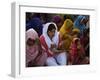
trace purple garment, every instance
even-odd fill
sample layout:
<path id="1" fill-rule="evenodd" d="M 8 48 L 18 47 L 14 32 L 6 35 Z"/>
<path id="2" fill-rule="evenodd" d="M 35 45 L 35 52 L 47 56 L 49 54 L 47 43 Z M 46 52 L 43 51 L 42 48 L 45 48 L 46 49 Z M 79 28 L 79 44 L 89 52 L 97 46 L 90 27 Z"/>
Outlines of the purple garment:
<path id="1" fill-rule="evenodd" d="M 39 36 L 42 34 L 42 27 L 43 29 L 42 20 L 41 22 L 40 18 L 34 17 L 36 18 L 33 18 L 29 21 L 26 22 L 26 30 L 30 29 L 31 28 L 32 28 L 37 32 Z"/>
<path id="2" fill-rule="evenodd" d="M 57 15 L 58 16 L 54 16 L 53 18 L 53 22 L 58 23 L 59 23 L 63 20 L 62 19 L 61 17 Z"/>

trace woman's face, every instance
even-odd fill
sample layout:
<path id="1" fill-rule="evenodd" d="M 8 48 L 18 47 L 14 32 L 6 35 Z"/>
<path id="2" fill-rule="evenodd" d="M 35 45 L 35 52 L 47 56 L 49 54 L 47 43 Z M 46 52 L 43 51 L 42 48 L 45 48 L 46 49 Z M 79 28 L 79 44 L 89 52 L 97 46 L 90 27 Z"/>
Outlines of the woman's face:
<path id="1" fill-rule="evenodd" d="M 30 38 L 27 40 L 27 45 L 29 46 L 33 46 L 35 44 L 35 40 Z"/>
<path id="2" fill-rule="evenodd" d="M 55 29 L 54 29 L 50 31 L 48 31 L 48 36 L 51 38 L 53 38 L 55 34 Z"/>

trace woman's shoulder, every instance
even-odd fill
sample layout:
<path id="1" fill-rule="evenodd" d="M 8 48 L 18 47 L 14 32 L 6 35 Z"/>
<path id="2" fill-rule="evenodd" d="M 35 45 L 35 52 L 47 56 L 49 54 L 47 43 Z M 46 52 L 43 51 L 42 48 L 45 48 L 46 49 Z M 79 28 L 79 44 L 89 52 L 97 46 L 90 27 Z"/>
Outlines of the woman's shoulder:
<path id="1" fill-rule="evenodd" d="M 45 38 L 42 34 L 40 37 L 41 38 L 39 38 L 41 43 L 45 43 Z"/>
<path id="2" fill-rule="evenodd" d="M 41 34 L 40 39 L 44 39 L 44 36 L 42 35 Z"/>

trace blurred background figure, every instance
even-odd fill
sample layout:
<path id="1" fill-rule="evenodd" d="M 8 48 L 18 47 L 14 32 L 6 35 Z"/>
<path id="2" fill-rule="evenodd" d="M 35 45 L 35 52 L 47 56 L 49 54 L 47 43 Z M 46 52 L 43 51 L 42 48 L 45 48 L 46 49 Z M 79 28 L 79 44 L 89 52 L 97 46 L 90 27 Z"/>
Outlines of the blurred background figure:
<path id="1" fill-rule="evenodd" d="M 58 32 L 60 30 L 61 26 L 62 26 L 64 21 L 63 20 L 61 16 L 57 15 L 55 15 L 52 19 L 53 22 L 56 23 L 56 24 L 58 28 Z"/>
<path id="2" fill-rule="evenodd" d="M 26 23 L 26 30 L 30 29 L 31 28 L 32 28 L 38 33 L 39 37 L 42 33 L 43 26 L 41 20 L 39 18 L 35 17 L 36 18 L 33 18 L 29 21 Z"/>
<path id="3" fill-rule="evenodd" d="M 80 30 L 80 34 L 82 35 L 84 30 L 87 28 L 86 22 L 87 23 L 89 19 L 89 17 L 87 16 L 79 15 L 75 21 L 74 22 L 74 26 Z"/>

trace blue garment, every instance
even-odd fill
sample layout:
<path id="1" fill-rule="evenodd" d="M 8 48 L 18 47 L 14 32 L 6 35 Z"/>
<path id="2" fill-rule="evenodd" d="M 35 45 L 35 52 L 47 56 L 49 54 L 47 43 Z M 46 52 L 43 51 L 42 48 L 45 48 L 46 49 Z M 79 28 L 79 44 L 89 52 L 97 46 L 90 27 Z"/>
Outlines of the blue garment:
<path id="1" fill-rule="evenodd" d="M 29 21 L 26 21 L 26 30 L 30 29 L 31 28 L 32 28 L 37 32 L 39 36 L 42 34 L 42 30 L 43 26 L 41 20 L 38 18 L 36 17 L 31 20 Z"/>
<path id="2" fill-rule="evenodd" d="M 80 22 L 81 20 L 86 18 L 86 16 L 79 15 L 81 16 L 78 16 L 74 23 L 74 26 L 80 30 L 80 34 L 83 34 L 83 32 L 86 27 L 86 25 Z"/>

